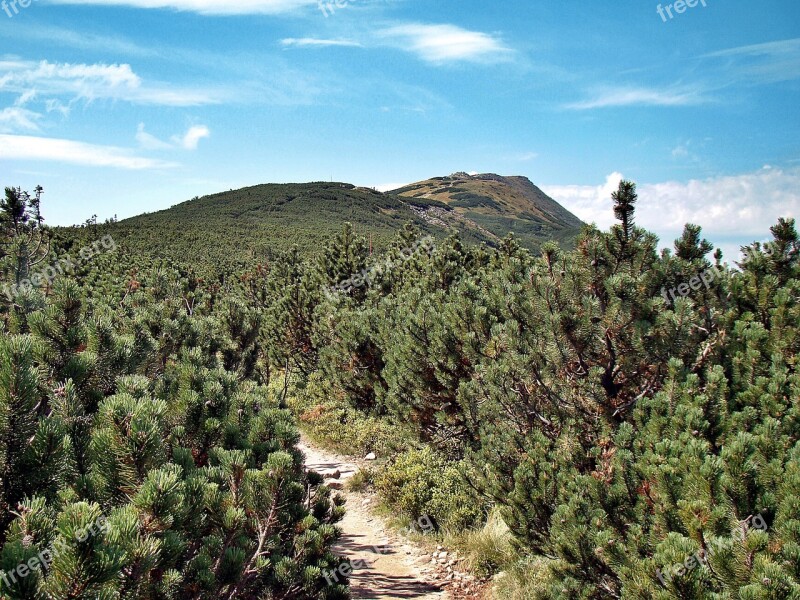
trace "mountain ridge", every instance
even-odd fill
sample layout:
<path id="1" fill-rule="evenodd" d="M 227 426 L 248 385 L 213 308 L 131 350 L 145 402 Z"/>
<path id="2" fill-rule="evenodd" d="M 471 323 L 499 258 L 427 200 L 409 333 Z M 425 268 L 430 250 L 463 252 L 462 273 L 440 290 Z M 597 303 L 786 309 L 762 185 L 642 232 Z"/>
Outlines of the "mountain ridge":
<path id="1" fill-rule="evenodd" d="M 535 251 L 544 241 L 553 239 L 566 246 L 570 246 L 583 223 L 523 176 L 507 177 L 489 173 L 473 176 L 462 172 L 446 177 L 433 178 L 386 192 L 339 182 L 316 182 L 300 184 L 263 184 L 197 197 L 160 211 L 138 215 L 107 226 L 111 234 L 119 237 L 134 249 L 156 258 L 162 256 L 180 261 L 246 269 L 296 245 L 302 254 L 313 255 L 348 222 L 353 224 L 358 234 L 370 237 L 376 251 L 386 247 L 406 222 L 413 222 L 422 234 L 442 238 L 457 230 L 467 243 L 495 246 L 512 231 L 523 246 Z"/>

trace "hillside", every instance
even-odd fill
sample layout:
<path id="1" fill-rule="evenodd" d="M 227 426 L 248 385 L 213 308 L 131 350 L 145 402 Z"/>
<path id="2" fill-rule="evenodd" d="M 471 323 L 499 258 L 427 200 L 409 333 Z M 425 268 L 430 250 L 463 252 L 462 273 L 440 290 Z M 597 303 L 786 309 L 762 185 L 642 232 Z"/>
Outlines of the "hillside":
<path id="1" fill-rule="evenodd" d="M 0 598 L 116 598 L 134 600 L 324 600 L 416 598 L 420 600 L 591 599 L 800 599 L 800 378 L 797 373 L 800 332 L 800 239 L 793 219 L 779 219 L 768 242 L 745 246 L 746 259 L 732 269 L 712 251 L 699 226 L 687 225 L 671 251 L 662 251 L 655 235 L 639 228 L 587 229 L 577 249 L 533 254 L 513 244 L 484 248 L 448 238 L 431 247 L 403 231 L 403 247 L 372 254 L 362 238 L 346 227 L 314 256 L 281 256 L 247 273 L 218 269 L 213 279 L 188 268 L 264 238 L 265 224 L 292 232 L 289 209 L 266 211 L 253 189 L 226 203 L 206 198 L 130 222 L 61 230 L 50 244 L 39 196 L 7 187 L 0 214 L 0 376 L 0 552 Z M 397 208 L 425 220 L 466 218 L 443 202 L 343 188 L 324 196 L 313 186 L 266 186 L 266 191 L 301 190 L 294 211 L 316 204 L 315 220 L 337 220 L 351 197 L 356 216 L 371 215 L 370 227 Z M 636 184 L 623 180 L 608 206 L 619 222 L 636 222 Z M 184 247 L 183 266 L 151 260 L 163 247 L 165 256 Z M 217 245 L 221 231 L 236 232 L 236 243 Z M 145 256 L 121 240 L 122 233 L 148 249 Z M 203 237 L 194 251 L 178 233 Z"/>
<path id="2" fill-rule="evenodd" d="M 425 234 L 441 239 L 456 229 L 467 243 L 493 246 L 512 230 L 524 246 L 534 249 L 547 239 L 556 239 L 568 246 L 582 223 L 524 178 L 506 178 L 489 175 L 465 179 L 456 176 L 423 182 L 394 192 L 384 193 L 343 183 L 267 184 L 219 193 L 191 200 L 162 211 L 142 215 L 107 226 L 108 232 L 134 252 L 153 257 L 164 257 L 199 267 L 212 266 L 230 271 L 249 266 L 296 245 L 304 255 L 314 254 L 348 222 L 352 222 L 359 234 L 371 236 L 374 249 L 381 250 L 406 223 L 411 221 Z"/>
<path id="3" fill-rule="evenodd" d="M 433 200 L 448 205 L 443 220 L 450 223 L 459 223 L 464 228 L 477 231 L 488 237 L 500 239 L 512 231 L 523 245 L 529 248 L 536 248 L 545 240 L 554 239 L 569 245 L 583 224 L 580 220 L 524 177 L 505 177 L 493 174 L 470 175 L 466 173 L 456 173 L 448 177 L 437 177 L 407 186 L 391 192 L 407 198 L 413 198 L 417 201 Z"/>

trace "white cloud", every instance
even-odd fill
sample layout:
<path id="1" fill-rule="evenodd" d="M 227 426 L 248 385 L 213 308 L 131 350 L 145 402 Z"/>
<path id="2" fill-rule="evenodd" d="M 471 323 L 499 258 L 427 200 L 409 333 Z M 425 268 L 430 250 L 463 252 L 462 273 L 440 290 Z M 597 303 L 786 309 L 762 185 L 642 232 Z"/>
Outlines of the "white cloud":
<path id="1" fill-rule="evenodd" d="M 28 103 L 35 99 L 37 95 L 36 89 L 31 89 L 22 94 L 15 102 L 15 106 L 23 106 Z"/>
<path id="2" fill-rule="evenodd" d="M 543 191 L 587 223 L 595 223 L 602 228 L 607 228 L 615 222 L 611 208 L 611 194 L 618 189 L 619 183 L 624 177 L 621 173 L 615 172 L 607 176 L 604 183 L 596 186 L 578 185 L 564 185 L 540 186 Z"/>
<path id="3" fill-rule="evenodd" d="M 206 138 L 210 136 L 210 129 L 203 125 L 190 127 L 184 135 L 174 135 L 170 138 L 172 143 L 166 142 L 145 131 L 144 123 L 139 123 L 135 138 L 141 147 L 148 150 L 169 150 L 177 148 L 182 148 L 186 150 L 196 150 L 201 139 Z"/>
<path id="4" fill-rule="evenodd" d="M 764 236 L 779 217 L 795 217 L 800 215 L 800 169 L 785 170 L 770 168 L 743 175 L 718 177 L 701 180 L 692 180 L 687 183 L 667 182 L 642 186 L 641 193 L 644 212 L 640 220 L 643 226 L 679 232 L 687 221 L 698 224 L 708 231 L 723 235 Z"/>
<path id="5" fill-rule="evenodd" d="M 61 89 L 67 88 L 79 94 L 88 92 L 95 88 L 107 89 L 120 87 L 131 89 L 139 87 L 142 80 L 132 72 L 130 65 L 83 64 L 53 63 L 42 61 L 38 63 L 14 61 L 0 61 L 0 71 L 7 71 L 0 79 L 0 88 L 9 88 L 15 85 L 29 85 L 34 84 Z"/>
<path id="6" fill-rule="evenodd" d="M 0 135 L 0 158 L 12 160 L 31 161 L 52 161 L 86 166 L 119 168 L 133 170 L 166 168 L 176 166 L 175 164 L 134 155 L 127 149 L 111 146 L 97 145 L 62 139 L 15 135 Z"/>
<path id="7" fill-rule="evenodd" d="M 48 113 L 53 112 L 57 112 L 65 117 L 69 115 L 71 111 L 70 105 L 65 105 L 56 99 L 49 99 L 45 101 L 45 106 Z"/>
<path id="8" fill-rule="evenodd" d="M 299 38 L 286 38 L 281 41 L 281 44 L 286 47 L 314 48 L 337 47 L 364 47 L 361 43 L 352 40 L 338 39 Z"/>
<path id="9" fill-rule="evenodd" d="M 427 24 L 405 24 L 387 28 L 377 32 L 378 37 L 386 40 L 390 45 L 416 54 L 420 59 L 435 64 L 464 61 L 469 62 L 492 63 L 508 61 L 513 53 L 496 37 L 486 33 L 466 30 L 457 26 L 446 24 L 441 25 Z"/>
<path id="10" fill-rule="evenodd" d="M 204 126 L 193 126 L 181 137 L 173 136 L 173 141 L 177 143 L 185 149 L 188 150 L 193 150 L 197 149 L 200 140 L 210 136 L 210 131 L 208 127 Z"/>
<path id="11" fill-rule="evenodd" d="M 7 132 L 20 130 L 35 131 L 40 130 L 36 122 L 42 116 L 33 111 L 17 106 L 0 109 L 0 131 Z"/>
<path id="12" fill-rule="evenodd" d="M 25 94 L 35 89 L 38 96 L 67 96 L 88 101 L 107 99 L 127 101 L 137 104 L 148 104 L 168 106 L 192 106 L 216 103 L 223 99 L 217 94 L 206 90 L 183 88 L 159 83 L 144 84 L 142 78 L 136 74 L 128 64 L 78 64 L 7 60 L 0 60 L 0 91 L 4 91 Z"/>
<path id="13" fill-rule="evenodd" d="M 32 89 L 25 92 L 19 96 L 12 106 L 0 110 L 0 132 L 9 133 L 22 130 L 25 131 L 39 131 L 39 125 L 35 122 L 41 119 L 42 115 L 32 110 L 25 108 L 25 105 L 36 99 L 37 91 Z"/>
<path id="14" fill-rule="evenodd" d="M 218 0 L 51 0 L 55 3 L 65 4 L 112 6 L 125 6 L 146 9 L 168 9 L 180 11 L 193 12 L 206 15 L 236 15 L 259 14 L 272 15 L 292 12 L 304 7 L 316 5 L 317 0 L 238 0 L 234 1 Z"/>
<path id="15" fill-rule="evenodd" d="M 686 222 L 702 226 L 705 237 L 723 247 L 730 258 L 732 248 L 753 240 L 762 240 L 769 237 L 769 229 L 781 217 L 799 218 L 800 214 L 800 168 L 783 169 L 772 167 L 750 173 L 732 176 L 722 176 L 699 180 L 645 184 L 638 186 L 639 199 L 636 212 L 636 224 L 658 234 L 663 244 L 669 246 L 680 234 Z M 542 186 L 543 190 L 583 220 L 596 223 L 600 228 L 607 228 L 616 222 L 613 215 L 611 193 L 616 190 L 623 174 L 613 173 L 607 177 L 605 183 L 597 186 Z"/>
<path id="16" fill-rule="evenodd" d="M 598 91 L 589 99 L 579 102 L 568 104 L 566 108 L 577 110 L 586 110 L 598 108 L 629 106 L 686 106 L 703 104 L 710 101 L 700 91 L 691 89 L 656 89 L 639 87 L 635 88 L 630 87 L 619 89 L 602 89 Z"/>

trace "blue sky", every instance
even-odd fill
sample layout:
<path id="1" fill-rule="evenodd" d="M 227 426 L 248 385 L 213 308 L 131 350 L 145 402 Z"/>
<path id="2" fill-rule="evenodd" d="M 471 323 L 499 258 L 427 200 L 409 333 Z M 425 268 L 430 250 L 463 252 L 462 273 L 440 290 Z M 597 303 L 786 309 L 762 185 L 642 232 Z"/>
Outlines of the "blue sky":
<path id="1" fill-rule="evenodd" d="M 728 251 L 744 241 L 765 238 L 778 216 L 796 216 L 800 203 L 800 4 L 795 0 L 694 0 L 694 8 L 654 0 L 507 2 L 390 0 L 247 0 L 236 2 L 191 0 L 8 0 L 0 6 L 0 184 L 31 188 L 40 183 L 45 189 L 45 215 L 51 224 L 79 223 L 92 215 L 123 217 L 164 208 L 198 195 L 265 182 L 339 180 L 383 189 L 460 170 L 527 176 L 579 216 L 604 226 L 613 222 L 608 197 L 621 176 L 639 182 L 641 202 L 638 221 L 670 242 L 688 220 L 702 225 L 710 239 Z"/>

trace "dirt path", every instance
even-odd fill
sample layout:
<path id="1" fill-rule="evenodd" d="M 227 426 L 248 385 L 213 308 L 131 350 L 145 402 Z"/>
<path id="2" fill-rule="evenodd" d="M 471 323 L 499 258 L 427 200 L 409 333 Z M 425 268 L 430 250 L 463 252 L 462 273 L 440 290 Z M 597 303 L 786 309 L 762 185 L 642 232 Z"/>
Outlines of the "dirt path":
<path id="1" fill-rule="evenodd" d="M 356 599 L 380 600 L 399 599 L 445 600 L 446 596 L 436 584 L 427 579 L 423 572 L 427 570 L 430 559 L 423 551 L 407 542 L 389 530 L 380 518 L 373 515 L 370 509 L 373 499 L 364 495 L 341 490 L 341 494 L 347 499 L 347 513 L 340 525 L 344 534 L 335 548 L 335 552 L 350 559 L 356 567 L 350 577 L 352 597 Z M 358 470 L 358 465 L 340 456 L 317 448 L 304 438 L 299 446 L 306 456 L 306 467 L 324 475 L 339 471 L 341 475 L 339 480 L 343 483 Z"/>

